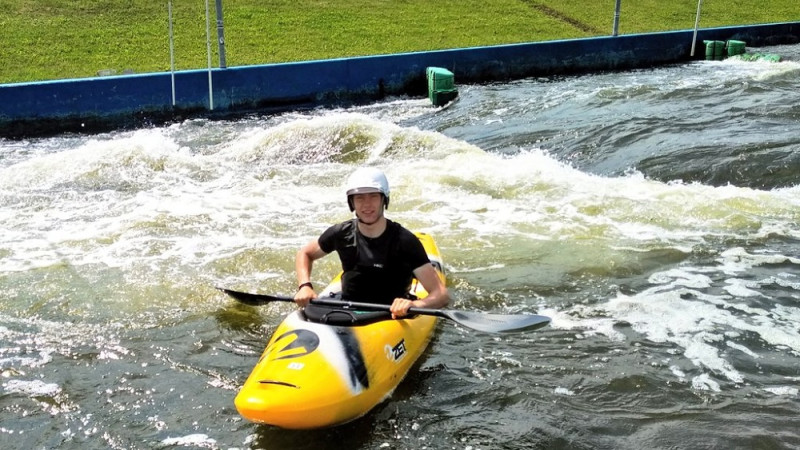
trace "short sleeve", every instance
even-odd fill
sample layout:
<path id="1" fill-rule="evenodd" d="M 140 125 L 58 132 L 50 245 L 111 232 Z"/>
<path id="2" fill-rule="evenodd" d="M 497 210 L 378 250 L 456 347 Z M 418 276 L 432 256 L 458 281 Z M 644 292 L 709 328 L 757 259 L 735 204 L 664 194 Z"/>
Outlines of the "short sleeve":
<path id="1" fill-rule="evenodd" d="M 331 226 L 322 233 L 318 239 L 318 243 L 322 251 L 326 253 L 330 253 L 334 251 L 340 252 L 344 250 L 348 247 L 353 247 L 357 225 L 355 224 L 355 220 L 349 220 Z"/>
<path id="2" fill-rule="evenodd" d="M 400 237 L 401 241 L 400 247 L 403 251 L 404 255 L 403 259 L 407 265 L 408 270 L 412 271 L 426 264 L 431 262 L 425 250 L 423 245 L 417 237 L 411 232 L 406 229 L 402 229 Z"/>

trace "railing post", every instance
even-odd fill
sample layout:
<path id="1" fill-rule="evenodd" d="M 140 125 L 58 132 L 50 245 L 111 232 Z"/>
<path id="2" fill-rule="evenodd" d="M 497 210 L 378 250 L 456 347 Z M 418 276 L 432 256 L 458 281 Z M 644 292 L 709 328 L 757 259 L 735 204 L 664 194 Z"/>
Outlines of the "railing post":
<path id="1" fill-rule="evenodd" d="M 172 15 L 172 1 L 168 0 L 168 30 L 169 38 L 170 60 L 171 86 L 172 102 L 172 106 L 175 107 L 176 103 L 175 78 L 175 70 L 174 47 L 173 22 Z"/>
<path id="2" fill-rule="evenodd" d="M 616 0 L 615 12 L 613 25 L 612 36 L 617 36 L 618 34 L 619 24 L 621 5 L 621 0 Z"/>
<path id="3" fill-rule="evenodd" d="M 216 7 L 217 29 L 218 38 L 219 56 L 219 68 L 227 68 L 226 61 L 225 45 L 224 30 L 224 26 L 222 4 L 222 0 L 216 0 Z"/>
<path id="4" fill-rule="evenodd" d="M 701 10 L 702 0 L 698 0 L 698 4 L 697 8 L 696 17 L 692 42 L 690 56 L 694 58 L 697 35 L 700 17 Z"/>
<path id="5" fill-rule="evenodd" d="M 206 16 L 207 57 L 208 77 L 209 99 L 209 109 L 213 111 L 214 109 L 212 77 L 211 47 L 210 38 L 210 28 L 209 5 L 209 1 L 205 0 Z"/>

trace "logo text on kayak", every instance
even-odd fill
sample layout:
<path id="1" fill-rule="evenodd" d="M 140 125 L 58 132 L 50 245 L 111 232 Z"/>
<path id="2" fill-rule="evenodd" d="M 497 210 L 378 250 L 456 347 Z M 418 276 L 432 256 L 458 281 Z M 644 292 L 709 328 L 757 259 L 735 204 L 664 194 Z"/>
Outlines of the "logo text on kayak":
<path id="1" fill-rule="evenodd" d="M 386 345 L 385 348 L 386 355 L 389 360 L 396 362 L 401 361 L 407 352 L 404 339 L 400 339 L 402 340 L 394 346 Z"/>

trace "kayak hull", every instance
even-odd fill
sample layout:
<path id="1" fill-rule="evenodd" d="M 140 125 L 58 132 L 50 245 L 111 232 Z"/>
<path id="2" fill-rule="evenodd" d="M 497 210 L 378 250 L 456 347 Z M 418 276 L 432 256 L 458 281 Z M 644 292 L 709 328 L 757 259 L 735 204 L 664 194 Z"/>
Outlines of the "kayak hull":
<path id="1" fill-rule="evenodd" d="M 272 425 L 289 429 L 308 429 L 328 427 L 348 422 L 364 415 L 391 394 L 425 350 L 432 336 L 437 319 L 431 316 L 416 316 L 401 320 L 384 320 L 356 326 L 341 326 L 310 322 L 302 311 L 295 311 L 288 315 L 274 332 L 258 362 L 235 398 L 235 405 L 240 415 L 253 422 Z M 430 236 L 417 234 L 443 280 L 439 250 Z M 415 281 L 412 291 L 420 298 L 427 294 Z M 329 288 L 336 289 L 337 277 Z"/>

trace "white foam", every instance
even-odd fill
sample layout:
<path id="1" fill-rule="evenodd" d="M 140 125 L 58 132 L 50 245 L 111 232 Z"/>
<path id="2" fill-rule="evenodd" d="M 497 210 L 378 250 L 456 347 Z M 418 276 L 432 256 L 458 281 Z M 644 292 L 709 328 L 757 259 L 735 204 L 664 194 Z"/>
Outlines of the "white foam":
<path id="1" fill-rule="evenodd" d="M 181 446 L 188 447 L 211 448 L 217 448 L 216 441 L 205 434 L 198 433 L 196 434 L 191 434 L 181 437 L 167 438 L 161 441 L 161 444 L 168 446 Z"/>
<path id="2" fill-rule="evenodd" d="M 738 350 L 746 354 L 754 359 L 760 358 L 760 356 L 745 346 L 740 344 L 735 343 L 731 341 L 727 341 L 726 344 L 727 346 Z"/>
<path id="3" fill-rule="evenodd" d="M 669 367 L 670 371 L 680 380 L 678 381 L 684 382 L 686 379 L 686 373 L 677 366 L 673 365 Z"/>
<path id="4" fill-rule="evenodd" d="M 723 287 L 728 293 L 735 297 L 745 298 L 746 297 L 766 297 L 765 295 L 752 288 L 758 286 L 758 284 L 747 280 L 734 279 L 726 280 L 727 286 Z"/>
<path id="5" fill-rule="evenodd" d="M 42 396 L 54 397 L 62 392 L 61 388 L 58 384 L 52 383 L 47 383 L 40 380 L 31 380 L 11 379 L 3 383 L 4 390 L 9 393 L 17 393 L 26 395 L 31 397 Z"/>
<path id="6" fill-rule="evenodd" d="M 699 268 L 681 267 L 653 274 L 649 280 L 655 286 L 631 296 L 620 294 L 601 305 L 581 305 L 573 307 L 569 312 L 547 312 L 553 316 L 552 327 L 566 329 L 586 328 L 586 332 L 604 335 L 613 340 L 624 340 L 625 336 L 613 327 L 620 322 L 627 323 L 637 332 L 658 343 L 670 342 L 678 346 L 684 356 L 699 367 L 707 369 L 735 383 L 743 383 L 746 379 L 727 359 L 725 348 L 734 349 L 754 359 L 760 356 L 738 341 L 744 331 L 759 336 L 764 342 L 779 349 L 787 348 L 796 353 L 800 352 L 800 334 L 795 325 L 800 319 L 800 308 L 776 304 L 769 309 L 748 306 L 745 301 L 752 296 L 749 290 L 726 289 L 730 295 L 710 295 L 703 292 L 713 287 L 715 283 L 711 277 L 714 268 Z M 751 260 L 746 252 L 732 251 L 723 257 L 730 258 L 733 254 L 741 266 L 736 270 L 776 261 L 787 261 L 786 257 L 778 255 L 759 255 Z M 706 377 L 693 381 L 713 390 L 719 388 Z M 670 368 L 680 378 L 685 378 L 685 372 Z M 599 311 L 604 317 L 597 318 Z"/>
<path id="7" fill-rule="evenodd" d="M 654 182 L 633 171 L 622 177 L 602 177 L 584 173 L 534 148 L 509 156 L 488 153 L 463 141 L 378 119 L 368 109 L 361 112 L 329 112 L 318 115 L 287 115 L 273 121 L 227 131 L 219 143 L 202 134 L 208 130 L 190 124 L 97 137 L 67 144 L 78 146 L 47 153 L 33 152 L 31 158 L 0 169 L 0 187 L 22 202 L 18 207 L 1 209 L 0 272 L 22 271 L 67 262 L 73 265 L 100 263 L 125 269 L 144 262 L 157 270 L 207 264 L 224 255 L 259 246 L 289 251 L 319 233 L 323 224 L 349 217 L 342 200 L 341 184 L 355 162 L 375 164 L 385 168 L 393 186 L 393 205 L 388 215 L 444 239 L 493 241 L 510 236 L 533 251 L 543 242 L 560 241 L 569 255 L 569 243 L 597 240 L 627 251 L 643 251 L 655 244 L 689 252 L 694 241 L 743 232 L 732 228 L 729 217 L 740 215 L 736 205 L 745 203 L 772 234 L 798 235 L 798 230 L 782 225 L 792 221 L 791 206 L 800 204 L 793 190 L 759 191 L 743 188 Z M 203 143 L 187 148 L 180 133 Z"/>
<path id="8" fill-rule="evenodd" d="M 750 253 L 741 247 L 735 247 L 722 252 L 717 260 L 722 266 L 722 271 L 729 275 L 734 275 L 745 272 L 751 268 L 764 265 L 789 263 L 791 264 L 800 265 L 800 259 L 778 254 L 760 254 Z"/>
<path id="9" fill-rule="evenodd" d="M 767 387 L 763 389 L 763 390 L 779 396 L 787 396 L 796 397 L 800 391 L 797 387 L 789 386 L 776 386 L 772 387 Z"/>
<path id="10" fill-rule="evenodd" d="M 575 395 L 574 391 L 571 390 L 563 387 L 557 387 L 554 389 L 554 393 L 558 395 L 570 396 L 574 396 Z"/>
<path id="11" fill-rule="evenodd" d="M 693 389 L 702 391 L 721 392 L 720 385 L 715 381 L 711 379 L 709 375 L 704 373 L 692 379 L 692 385 Z"/>

